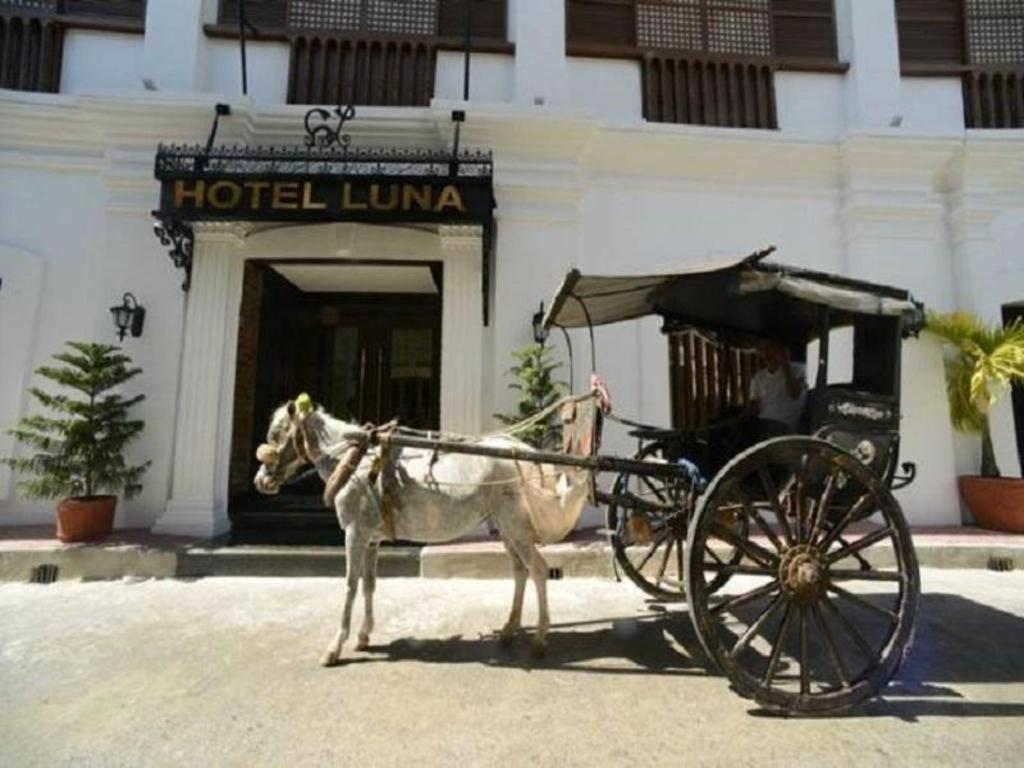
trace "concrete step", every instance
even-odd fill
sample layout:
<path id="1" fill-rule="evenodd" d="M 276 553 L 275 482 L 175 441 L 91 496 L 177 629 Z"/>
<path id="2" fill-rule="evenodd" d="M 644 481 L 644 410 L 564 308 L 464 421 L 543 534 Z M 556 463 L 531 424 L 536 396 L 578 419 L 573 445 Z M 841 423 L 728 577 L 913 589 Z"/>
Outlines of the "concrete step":
<path id="1" fill-rule="evenodd" d="M 339 576 L 345 573 L 345 550 L 339 546 L 229 545 L 220 540 L 202 542 L 155 536 L 146 532 L 118 532 L 102 542 L 64 545 L 52 538 L 52 529 L 44 529 L 30 537 L 17 538 L 16 529 L 0 529 L 0 581 L 31 581 L 56 575 L 56 579 L 195 578 L 218 576 Z M 499 541 L 482 540 L 429 546 L 382 546 L 379 558 L 379 574 L 384 577 L 471 578 L 508 578 L 511 569 L 505 549 Z M 920 566 L 933 568 L 1024 569 L 1024 536 L 989 532 L 974 528 L 914 530 L 913 538 Z M 569 541 L 542 547 L 543 554 L 556 577 L 613 577 L 610 549 L 604 538 L 592 531 L 575 533 Z M 866 558 L 878 567 L 888 565 L 884 543 L 865 550 Z"/>

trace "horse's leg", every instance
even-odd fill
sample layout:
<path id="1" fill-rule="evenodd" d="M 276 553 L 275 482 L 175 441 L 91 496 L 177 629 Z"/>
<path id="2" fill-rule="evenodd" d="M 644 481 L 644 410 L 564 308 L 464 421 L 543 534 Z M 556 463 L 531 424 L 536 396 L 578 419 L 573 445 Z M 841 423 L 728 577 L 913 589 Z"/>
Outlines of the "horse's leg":
<path id="1" fill-rule="evenodd" d="M 364 607 L 364 619 L 358 635 L 356 650 L 366 650 L 369 646 L 369 637 L 374 625 L 373 606 L 373 600 L 376 582 L 379 542 L 375 542 L 367 546 L 362 576 Z"/>
<path id="2" fill-rule="evenodd" d="M 538 611 L 538 624 L 532 643 L 532 651 L 535 656 L 543 656 L 547 650 L 547 642 L 546 637 L 550 623 L 546 585 L 548 570 L 547 564 L 534 543 L 530 532 L 522 531 L 515 535 L 510 536 L 509 540 L 516 554 L 527 570 L 535 585 L 537 595 Z"/>
<path id="3" fill-rule="evenodd" d="M 546 562 L 532 541 L 527 541 L 528 552 L 523 557 L 534 583 L 537 595 L 538 613 L 538 622 L 536 632 L 532 641 L 532 651 L 535 656 L 544 656 L 547 651 L 547 635 L 550 623 L 547 589 L 548 567 Z"/>
<path id="4" fill-rule="evenodd" d="M 509 540 L 503 538 L 503 543 L 509 555 L 512 564 L 514 581 L 514 593 L 512 605 L 508 620 L 500 632 L 499 640 L 502 645 L 510 645 L 516 633 L 520 626 L 527 574 L 527 569 Z"/>
<path id="5" fill-rule="evenodd" d="M 346 582 L 346 595 L 339 629 L 324 655 L 322 661 L 323 666 L 332 666 L 337 663 L 343 645 L 350 634 L 351 616 L 359 581 L 365 561 L 366 550 L 368 542 L 364 534 L 353 526 L 348 526 L 345 533 L 346 543 L 346 563 L 347 567 Z"/>

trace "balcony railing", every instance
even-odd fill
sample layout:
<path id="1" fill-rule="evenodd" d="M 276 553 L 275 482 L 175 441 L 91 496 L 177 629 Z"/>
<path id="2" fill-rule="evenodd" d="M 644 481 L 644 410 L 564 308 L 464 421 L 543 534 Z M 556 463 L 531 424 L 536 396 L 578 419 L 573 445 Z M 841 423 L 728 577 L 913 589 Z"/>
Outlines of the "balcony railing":
<path id="1" fill-rule="evenodd" d="M 644 55 L 643 62 L 643 103 L 645 120 L 655 122 L 684 123 L 715 126 L 772 129 L 777 127 L 777 122 L 773 67 L 770 63 L 751 59 L 747 61 L 719 60 L 663 51 Z"/>
<path id="2" fill-rule="evenodd" d="M 464 44 L 467 0 L 247 0 L 246 17 L 256 31 L 252 38 L 287 41 L 291 48 L 288 95 L 288 103 L 342 103 L 358 105 L 425 106 L 433 95 L 437 50 L 461 48 Z M 510 52 L 514 49 L 506 40 L 507 0 L 472 0 L 472 42 L 474 50 Z M 206 28 L 211 35 L 234 35 L 237 29 L 238 0 L 221 0 L 218 26 Z"/>
<path id="3" fill-rule="evenodd" d="M 363 39 L 314 34 L 310 35 L 297 34 L 291 37 L 291 58 L 289 76 L 288 102 L 303 104 L 340 104 L 394 106 L 427 106 L 433 94 L 436 63 L 436 44 L 430 40 L 394 39 Z"/>
<path id="4" fill-rule="evenodd" d="M 1024 66 L 1016 67 L 997 67 L 973 68 L 963 76 L 963 97 L 965 113 L 965 123 L 968 128 L 1024 128 Z"/>

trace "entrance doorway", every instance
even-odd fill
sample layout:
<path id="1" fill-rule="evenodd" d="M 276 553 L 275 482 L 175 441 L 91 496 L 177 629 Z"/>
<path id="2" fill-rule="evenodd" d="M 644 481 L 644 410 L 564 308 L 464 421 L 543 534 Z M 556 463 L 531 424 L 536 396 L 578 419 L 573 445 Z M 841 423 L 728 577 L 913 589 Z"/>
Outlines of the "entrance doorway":
<path id="1" fill-rule="evenodd" d="M 340 541 L 334 512 L 321 505 L 322 482 L 313 472 L 271 498 L 255 494 L 251 480 L 257 469 L 255 448 L 264 438 L 271 414 L 280 404 L 304 391 L 335 416 L 356 423 L 383 423 L 395 417 L 412 428 L 438 429 L 440 401 L 441 264 L 430 262 L 345 263 L 340 262 L 247 262 L 240 316 L 229 505 L 233 536 L 242 540 L 312 542 L 323 540 Z"/>

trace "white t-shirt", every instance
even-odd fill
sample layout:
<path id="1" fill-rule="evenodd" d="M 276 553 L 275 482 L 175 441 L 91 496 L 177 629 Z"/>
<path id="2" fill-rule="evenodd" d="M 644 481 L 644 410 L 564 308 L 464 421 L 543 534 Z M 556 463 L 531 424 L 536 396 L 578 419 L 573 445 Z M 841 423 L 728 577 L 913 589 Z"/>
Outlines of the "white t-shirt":
<path id="1" fill-rule="evenodd" d="M 760 403 L 759 418 L 781 422 L 795 432 L 798 428 L 800 417 L 807 392 L 805 376 L 805 365 L 798 363 L 790 363 L 792 374 L 799 383 L 800 391 L 796 397 L 791 397 L 786 387 L 786 377 L 782 367 L 773 372 L 766 369 L 759 370 L 753 377 L 750 386 L 750 397 Z"/>

